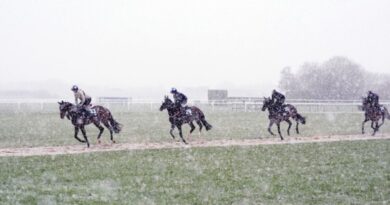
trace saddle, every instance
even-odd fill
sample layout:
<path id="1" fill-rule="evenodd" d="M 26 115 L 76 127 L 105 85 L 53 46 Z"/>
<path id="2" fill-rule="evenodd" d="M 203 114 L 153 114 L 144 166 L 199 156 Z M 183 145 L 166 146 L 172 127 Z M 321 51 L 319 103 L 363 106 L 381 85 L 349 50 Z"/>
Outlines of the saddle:
<path id="1" fill-rule="evenodd" d="M 275 103 L 274 106 L 275 104 L 275 108 L 274 108 L 278 115 L 284 116 L 288 114 L 288 111 L 286 110 L 287 106 L 283 104 L 281 104 Z"/>
<path id="2" fill-rule="evenodd" d="M 183 107 L 180 107 L 180 111 L 183 116 L 191 116 L 192 114 L 191 108 L 187 106 Z"/>
<path id="3" fill-rule="evenodd" d="M 77 107 L 77 111 L 78 115 L 84 118 L 92 117 L 96 117 L 97 115 L 96 109 L 90 105 L 86 106 L 79 106 Z"/>
<path id="4" fill-rule="evenodd" d="M 374 106 L 372 106 L 368 108 L 367 111 L 369 113 L 376 114 L 380 114 L 384 111 L 384 107 L 382 106 L 378 107 Z"/>

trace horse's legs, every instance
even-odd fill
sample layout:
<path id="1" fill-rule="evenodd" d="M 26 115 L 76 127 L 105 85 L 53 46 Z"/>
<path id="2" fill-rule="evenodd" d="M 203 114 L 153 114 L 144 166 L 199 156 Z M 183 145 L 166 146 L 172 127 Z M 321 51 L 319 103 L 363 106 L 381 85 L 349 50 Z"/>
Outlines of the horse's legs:
<path id="1" fill-rule="evenodd" d="M 179 134 L 182 140 L 185 144 L 188 144 L 183 137 L 182 133 L 182 129 L 181 125 L 177 125 L 177 126 L 179 130 Z"/>
<path id="2" fill-rule="evenodd" d="M 195 130 L 195 126 L 193 122 L 190 122 L 189 124 L 191 128 L 189 135 L 190 137 L 191 135 L 191 133 Z"/>
<path id="3" fill-rule="evenodd" d="M 197 125 L 198 123 L 199 128 L 199 132 L 201 132 L 203 127 L 203 126 L 200 120 L 196 120 Z"/>
<path id="4" fill-rule="evenodd" d="M 268 131 L 270 134 L 274 136 L 274 134 L 271 130 L 271 128 L 274 123 L 272 120 L 271 120 L 268 127 Z"/>
<path id="5" fill-rule="evenodd" d="M 369 121 L 366 117 L 365 119 L 362 123 L 362 134 L 364 134 L 365 133 L 364 128 L 365 123 L 368 121 Z"/>
<path id="6" fill-rule="evenodd" d="M 382 120 L 381 124 L 379 124 L 378 128 L 377 126 L 378 130 L 376 131 L 379 131 L 379 129 L 384 123 L 385 119 L 385 115 L 382 115 Z"/>
<path id="7" fill-rule="evenodd" d="M 114 139 L 113 138 L 113 130 L 112 126 L 107 122 L 109 121 L 103 121 L 104 126 L 105 126 L 109 129 L 110 133 L 110 140 L 113 142 L 111 143 L 116 143 Z"/>
<path id="8" fill-rule="evenodd" d="M 76 127 L 75 125 L 75 136 L 74 134 L 75 139 L 79 141 L 80 142 L 84 143 L 87 141 L 82 140 L 78 137 L 79 127 Z"/>
<path id="9" fill-rule="evenodd" d="M 373 136 L 374 136 L 377 130 L 376 131 L 376 127 L 374 127 L 375 122 L 373 121 L 371 121 L 371 127 L 374 131 L 372 135 Z"/>
<path id="10" fill-rule="evenodd" d="M 90 147 L 89 141 L 88 141 L 85 128 L 84 127 L 83 125 L 81 128 L 80 128 L 85 140 L 87 144 L 87 147 Z"/>
<path id="11" fill-rule="evenodd" d="M 199 127 L 199 131 L 198 135 L 200 138 L 201 134 L 201 133 L 203 126 L 200 120 L 196 120 L 196 124 L 197 123 Z"/>
<path id="12" fill-rule="evenodd" d="M 289 125 L 287 131 L 288 137 L 290 134 L 290 129 L 292 125 L 291 121 L 288 119 L 286 121 L 288 124 Z"/>
<path id="13" fill-rule="evenodd" d="M 282 141 L 283 139 L 283 138 L 281 134 L 280 127 L 280 122 L 275 123 L 277 124 L 278 132 L 281 138 Z"/>
<path id="14" fill-rule="evenodd" d="M 296 133 L 299 134 L 300 134 L 299 131 L 299 122 L 297 120 L 296 127 Z"/>
<path id="15" fill-rule="evenodd" d="M 170 135 L 171 135 L 174 140 L 175 138 L 175 137 L 173 133 L 175 126 L 174 124 L 171 124 Z"/>
<path id="16" fill-rule="evenodd" d="M 101 123 L 97 122 L 94 122 L 94 125 L 99 129 L 99 133 L 97 138 L 99 145 L 101 143 L 100 138 L 104 130 L 104 127 L 99 124 Z"/>
<path id="17" fill-rule="evenodd" d="M 374 133 L 371 135 L 374 136 L 375 135 L 378 130 L 379 132 L 379 126 L 380 128 L 378 121 L 376 121 L 375 124 Z"/>

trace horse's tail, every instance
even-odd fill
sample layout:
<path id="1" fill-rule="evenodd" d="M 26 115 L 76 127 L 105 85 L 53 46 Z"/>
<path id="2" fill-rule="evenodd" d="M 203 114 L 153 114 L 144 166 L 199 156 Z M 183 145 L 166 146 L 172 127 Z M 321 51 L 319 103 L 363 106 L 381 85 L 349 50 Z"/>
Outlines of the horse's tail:
<path id="1" fill-rule="evenodd" d="M 205 127 L 207 131 L 212 129 L 212 125 L 207 122 L 204 115 L 200 118 L 200 119 L 202 123 Z"/>
<path id="2" fill-rule="evenodd" d="M 198 108 L 197 107 L 193 107 L 199 114 L 199 119 L 205 127 L 207 131 L 212 129 L 212 125 L 210 124 L 206 121 L 204 113 Z"/>
<path id="3" fill-rule="evenodd" d="M 390 119 L 390 114 L 387 108 L 386 107 L 382 107 L 384 108 L 384 112 L 385 116 L 389 121 Z"/>
<path id="4" fill-rule="evenodd" d="M 286 104 L 285 106 L 285 110 L 286 108 L 288 113 L 289 112 L 292 118 L 296 121 L 302 124 L 305 124 L 306 122 L 306 118 L 299 114 L 297 110 L 294 106 L 290 104 Z"/>
<path id="5" fill-rule="evenodd" d="M 112 126 L 115 133 L 119 133 L 121 131 L 122 127 L 122 125 L 116 121 L 113 117 L 111 113 L 110 114 L 109 121 L 111 126 Z"/>
<path id="6" fill-rule="evenodd" d="M 296 115 L 296 120 L 295 118 L 296 121 L 301 123 L 304 124 L 306 123 L 306 118 L 304 117 L 298 113 Z"/>

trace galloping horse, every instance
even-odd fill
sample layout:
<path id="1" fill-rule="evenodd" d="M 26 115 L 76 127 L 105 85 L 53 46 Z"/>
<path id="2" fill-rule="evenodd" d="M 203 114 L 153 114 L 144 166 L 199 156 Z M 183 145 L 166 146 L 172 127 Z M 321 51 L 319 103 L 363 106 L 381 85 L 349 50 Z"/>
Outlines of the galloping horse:
<path id="1" fill-rule="evenodd" d="M 111 140 L 114 144 L 113 136 L 113 132 L 118 133 L 121 131 L 122 125 L 115 121 L 110 111 L 106 108 L 102 106 L 94 106 L 90 109 L 94 109 L 96 112 L 96 116 L 83 117 L 83 113 L 79 112 L 79 107 L 69 102 L 60 101 L 62 102 L 58 102 L 59 106 L 61 120 L 66 116 L 69 120 L 70 119 L 75 129 L 75 133 L 74 137 L 80 142 L 87 143 L 88 148 L 90 145 L 86 133 L 85 127 L 83 126 L 93 123 L 100 131 L 97 138 L 100 144 L 100 138 L 104 130 L 103 126 L 100 125 L 101 122 L 110 130 Z M 84 140 L 82 140 L 77 136 L 80 129 L 84 137 Z"/>
<path id="2" fill-rule="evenodd" d="M 169 117 L 169 120 L 171 124 L 171 128 L 170 133 L 173 139 L 175 139 L 175 136 L 173 134 L 173 130 L 177 127 L 179 131 L 179 134 L 182 140 L 186 145 L 187 143 L 183 137 L 182 132 L 182 125 L 187 123 L 191 126 L 190 134 L 194 131 L 195 127 L 193 123 L 195 120 L 199 127 L 199 132 L 201 132 L 203 125 L 204 125 L 207 131 L 211 129 L 213 127 L 206 121 L 204 113 L 198 108 L 194 106 L 190 107 L 192 113 L 191 115 L 187 115 L 186 113 L 182 111 L 181 107 L 176 106 L 174 102 L 166 96 L 161 106 L 160 107 L 160 111 L 167 109 Z"/>
<path id="3" fill-rule="evenodd" d="M 364 134 L 365 133 L 364 128 L 364 126 L 367 121 L 371 121 L 371 127 L 374 131 L 372 135 L 373 137 L 375 134 L 384 123 L 385 117 L 390 120 L 390 115 L 386 107 L 380 105 L 380 107 L 377 107 L 370 104 L 372 103 L 369 103 L 367 98 L 364 97 L 363 100 L 362 106 L 360 107 L 362 111 L 365 111 L 365 118 L 362 124 L 362 134 Z M 379 125 L 379 120 L 382 119 L 382 121 Z M 374 124 L 375 122 L 375 126 L 374 128 Z"/>
<path id="4" fill-rule="evenodd" d="M 262 110 L 264 112 L 267 108 L 269 112 L 269 118 L 270 122 L 268 128 L 269 134 L 274 135 L 275 134 L 271 131 L 271 127 L 272 127 L 274 123 L 276 123 L 278 128 L 278 132 L 280 136 L 281 140 L 283 140 L 283 136 L 281 134 L 280 128 L 280 124 L 282 121 L 286 121 L 289 125 L 287 130 L 287 134 L 290 135 L 290 129 L 292 124 L 290 120 L 289 119 L 290 117 L 294 119 L 297 123 L 296 126 L 296 131 L 298 135 L 299 133 L 299 129 L 298 127 L 299 123 L 305 124 L 306 123 L 306 119 L 299 114 L 294 106 L 289 104 L 284 105 L 285 107 L 285 112 L 279 111 L 278 107 L 274 105 L 273 101 L 269 98 L 264 98 Z"/>

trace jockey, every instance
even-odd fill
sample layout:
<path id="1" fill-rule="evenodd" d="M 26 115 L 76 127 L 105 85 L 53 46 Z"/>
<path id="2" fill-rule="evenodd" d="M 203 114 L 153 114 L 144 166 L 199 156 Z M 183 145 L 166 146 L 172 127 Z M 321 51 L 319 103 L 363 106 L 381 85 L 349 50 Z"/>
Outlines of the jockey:
<path id="1" fill-rule="evenodd" d="M 74 92 L 75 102 L 76 105 L 80 107 L 82 112 L 86 112 L 87 113 L 87 117 L 90 116 L 91 116 L 92 112 L 89 106 L 92 100 L 90 96 L 86 95 L 84 91 L 81 89 L 79 89 L 77 85 L 73 85 L 71 90 Z M 79 101 L 81 102 L 78 102 Z"/>
<path id="2" fill-rule="evenodd" d="M 285 96 L 279 92 L 278 92 L 275 90 L 274 89 L 272 93 L 272 97 L 271 99 L 275 106 L 280 110 L 284 112 L 283 103 L 284 105 L 285 100 Z"/>
<path id="3" fill-rule="evenodd" d="M 186 112 L 187 115 L 191 115 L 191 111 L 187 105 L 186 107 L 187 101 L 187 97 L 182 93 L 178 92 L 176 88 L 172 88 L 171 90 L 171 94 L 173 94 L 174 102 L 175 100 L 175 105 L 182 108 L 185 108 Z"/>
<path id="4" fill-rule="evenodd" d="M 369 102 L 371 106 L 379 107 L 379 96 L 375 93 L 371 92 L 373 91 L 368 91 L 367 101 Z"/>

